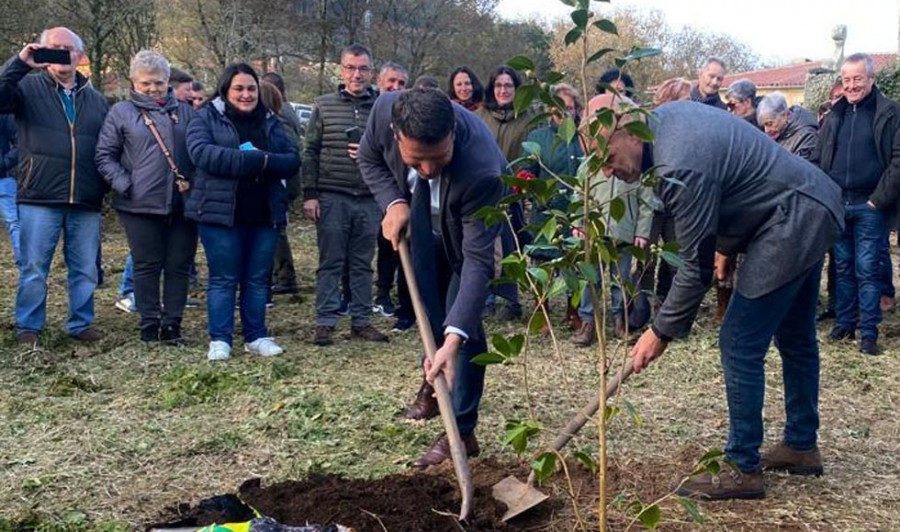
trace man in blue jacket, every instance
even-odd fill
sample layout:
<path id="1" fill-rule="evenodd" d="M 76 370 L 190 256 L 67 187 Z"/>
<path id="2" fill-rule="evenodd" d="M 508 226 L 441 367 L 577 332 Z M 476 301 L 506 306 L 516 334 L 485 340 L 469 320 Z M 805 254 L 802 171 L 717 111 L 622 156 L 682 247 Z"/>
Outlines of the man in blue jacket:
<path id="1" fill-rule="evenodd" d="M 66 325 L 69 335 L 79 341 L 94 342 L 103 337 L 92 325 L 94 317 L 93 294 L 98 281 L 97 259 L 100 240 L 101 204 L 107 186 L 98 172 L 94 160 L 96 142 L 108 109 L 107 101 L 76 68 L 84 56 L 83 41 L 66 27 L 44 30 L 38 43 L 27 45 L 0 68 L 0 113 L 15 114 L 19 140 L 19 175 L 17 199 L 20 219 L 21 271 L 17 293 L 15 315 L 17 339 L 20 343 L 35 346 L 46 319 L 47 280 L 54 251 L 61 235 L 65 235 L 64 257 L 68 273 L 69 315 Z M 66 64 L 40 64 L 35 61 L 34 52 L 44 48 L 68 51 L 70 61 Z M 33 69 L 43 70 L 39 75 L 26 76 Z"/>
<path id="2" fill-rule="evenodd" d="M 426 362 L 425 369 L 429 383 L 442 371 L 451 387 L 453 403 L 459 429 L 469 455 L 478 455 L 479 449 L 474 433 L 484 381 L 484 367 L 469 362 L 472 357 L 487 350 L 481 317 L 494 269 L 494 242 L 500 226 L 488 227 L 474 215 L 482 206 L 495 205 L 500 200 L 503 188 L 501 180 L 506 162 L 489 130 L 477 116 L 454 104 L 441 92 L 429 88 L 383 94 L 375 103 L 359 150 L 359 165 L 364 181 L 385 213 L 382 225 L 384 237 L 397 248 L 401 232 L 409 226 L 415 274 L 438 347 L 433 363 Z M 441 463 L 451 455 L 446 435 L 441 435 L 427 452 L 413 463 L 413 467 L 422 468 Z"/>
<path id="3" fill-rule="evenodd" d="M 0 115 L 0 213 L 9 235 L 11 246 L 16 264 L 19 265 L 20 258 L 18 213 L 15 201 L 16 197 L 16 185 L 15 174 L 18 161 L 17 135 L 14 117 L 8 114 Z"/>

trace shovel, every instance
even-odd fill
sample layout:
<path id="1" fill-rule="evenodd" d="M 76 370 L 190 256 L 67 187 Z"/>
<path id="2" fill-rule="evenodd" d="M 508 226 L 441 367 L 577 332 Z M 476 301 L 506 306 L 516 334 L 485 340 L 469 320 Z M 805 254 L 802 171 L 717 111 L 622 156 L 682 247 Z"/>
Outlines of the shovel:
<path id="1" fill-rule="evenodd" d="M 443 425 L 450 444 L 451 455 L 456 476 L 459 483 L 462 497 L 462 503 L 459 516 L 460 521 L 465 520 L 469 514 L 474 493 L 474 486 L 468 466 L 466 450 L 459 432 L 447 383 L 443 374 L 439 374 L 432 384 L 435 390 Z M 427 358 L 432 361 L 437 349 L 431 325 L 422 302 L 416 280 L 406 236 L 401 236 L 399 244 L 399 254 L 412 302 L 420 336 Z"/>
<path id="2" fill-rule="evenodd" d="M 502 518 L 504 522 L 536 506 L 549 497 L 535 488 L 535 472 L 531 471 L 527 483 L 523 483 L 513 476 L 509 476 L 493 486 L 492 494 L 495 499 L 506 504 L 507 510 Z M 599 397 L 594 397 L 589 403 L 585 405 L 556 438 L 550 448 L 554 452 L 559 452 L 599 409 Z M 615 393 L 621 383 L 633 373 L 633 363 L 630 361 L 608 382 L 605 395 L 608 400 Z"/>

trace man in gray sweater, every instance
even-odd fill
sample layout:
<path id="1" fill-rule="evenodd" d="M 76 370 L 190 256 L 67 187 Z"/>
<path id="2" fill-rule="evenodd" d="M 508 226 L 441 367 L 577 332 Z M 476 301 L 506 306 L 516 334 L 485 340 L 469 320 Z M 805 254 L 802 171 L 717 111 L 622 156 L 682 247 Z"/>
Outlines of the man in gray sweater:
<path id="1" fill-rule="evenodd" d="M 731 425 L 725 454 L 737 467 L 691 478 L 678 490 L 681 495 L 705 499 L 764 498 L 763 469 L 776 469 L 798 474 L 822 475 L 823 469 L 816 443 L 818 424 L 819 353 L 814 324 L 822 257 L 844 227 L 840 190 L 819 168 L 787 152 L 745 121 L 694 102 L 674 102 L 657 108 L 648 121 L 656 140 L 646 144 L 619 127 L 610 135 L 608 173 L 631 183 L 653 167 L 661 179 L 656 192 L 674 219 L 684 265 L 678 270 L 669 293 L 650 329 L 641 336 L 632 351 L 636 373 L 662 354 L 671 340 L 687 336 L 713 276 L 715 251 L 726 255 L 745 254 L 741 275 L 722 323 L 719 340 Z M 759 448 L 763 437 L 762 410 L 765 384 L 764 359 L 773 336 L 782 356 L 787 420 L 783 440 L 760 460 Z M 607 96 L 606 107 L 614 102 Z"/>

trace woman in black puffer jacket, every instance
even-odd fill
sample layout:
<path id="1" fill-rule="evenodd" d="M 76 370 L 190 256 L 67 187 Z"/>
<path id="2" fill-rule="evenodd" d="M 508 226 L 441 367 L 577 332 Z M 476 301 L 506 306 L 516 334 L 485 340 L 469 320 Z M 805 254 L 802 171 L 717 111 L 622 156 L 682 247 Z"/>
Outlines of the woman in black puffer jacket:
<path id="1" fill-rule="evenodd" d="M 196 225 L 184 218 L 184 195 L 189 189 L 194 167 L 188 155 L 185 141 L 187 128 L 193 114 L 191 106 L 176 100 L 168 86 L 170 67 L 165 57 L 153 51 L 141 51 L 131 60 L 130 75 L 133 89 L 129 100 L 115 104 L 107 115 L 97 143 L 95 160 L 100 173 L 115 192 L 112 203 L 125 229 L 134 258 L 134 287 L 135 305 L 140 315 L 140 339 L 146 342 L 162 341 L 177 346 L 182 343 L 181 322 L 188 292 L 188 270 L 196 248 L 197 236 Z M 160 277 L 163 273 L 163 301 L 160 305 Z"/>
<path id="2" fill-rule="evenodd" d="M 233 330 L 236 293 L 240 285 L 240 312 L 245 351 L 262 356 L 273 356 L 284 352 L 267 332 L 265 317 L 269 278 L 280 228 L 287 223 L 288 194 L 283 181 L 298 171 L 300 162 L 296 146 L 290 141 L 278 118 L 259 101 L 259 78 L 251 66 L 241 63 L 227 67 L 220 82 L 216 97 L 201 109 L 189 127 L 187 142 L 190 156 L 197 168 L 195 183 L 186 208 L 186 216 L 198 222 L 199 233 L 206 253 L 209 275 L 207 291 L 208 330 L 210 338 L 209 360 L 224 360 L 230 357 Z"/>

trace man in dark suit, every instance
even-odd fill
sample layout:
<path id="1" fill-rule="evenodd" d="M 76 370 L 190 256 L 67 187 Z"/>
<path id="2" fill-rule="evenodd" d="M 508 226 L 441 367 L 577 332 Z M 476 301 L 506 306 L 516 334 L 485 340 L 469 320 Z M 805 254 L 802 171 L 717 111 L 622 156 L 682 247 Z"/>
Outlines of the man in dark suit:
<path id="1" fill-rule="evenodd" d="M 684 265 L 678 269 L 671 289 L 650 330 L 646 331 L 633 348 L 635 372 L 663 353 L 671 339 L 686 337 L 713 276 L 716 250 L 728 256 L 744 252 L 745 259 L 721 327 L 719 342 L 727 395 L 730 427 L 726 455 L 737 467 L 724 469 L 719 475 L 704 474 L 691 478 L 680 487 L 678 494 L 706 499 L 761 498 L 765 493 L 762 470 L 785 470 L 793 474 L 822 475 L 823 469 L 817 445 L 819 372 L 819 357 L 815 322 L 822 257 L 843 229 L 844 216 L 839 188 L 819 168 L 781 148 L 744 120 L 693 102 L 674 102 L 658 107 L 648 121 L 656 139 L 646 144 L 621 128 L 609 137 L 610 160 L 606 172 L 626 181 L 635 181 L 652 167 L 661 179 L 656 193 L 673 216 Z M 773 336 L 782 358 L 786 417 L 783 440 L 760 458 L 759 449 L 763 439 L 764 360 Z M 610 97 L 604 102 L 594 102 L 592 109 L 613 105 Z"/>
<path id="2" fill-rule="evenodd" d="M 442 371 L 451 387 L 455 414 L 468 454 L 473 457 L 479 451 L 474 432 L 484 379 L 484 367 L 470 363 L 472 357 L 487 350 L 481 317 L 494 267 L 494 242 L 500 226 L 487 226 L 474 215 L 483 206 L 496 205 L 502 194 L 503 186 L 500 178 L 507 164 L 490 132 L 478 117 L 451 102 L 438 90 L 416 89 L 382 95 L 374 105 L 360 146 L 358 162 L 364 180 L 385 213 L 382 227 L 384 236 L 397 248 L 401 234 L 409 225 L 412 256 L 421 295 L 439 347 L 432 363 L 425 362 L 426 379 L 430 382 Z M 413 463 L 413 467 L 423 468 L 443 462 L 451 455 L 446 435 L 441 435 L 424 455 Z"/>

